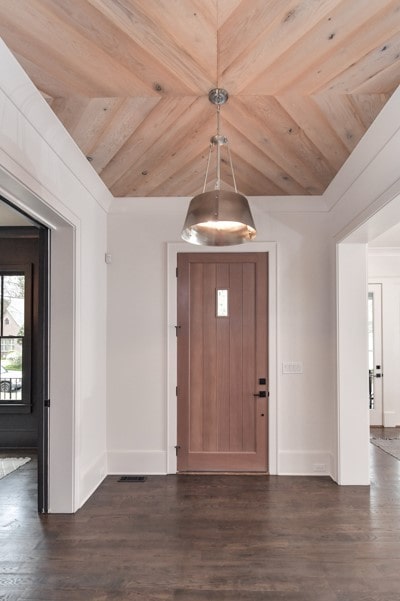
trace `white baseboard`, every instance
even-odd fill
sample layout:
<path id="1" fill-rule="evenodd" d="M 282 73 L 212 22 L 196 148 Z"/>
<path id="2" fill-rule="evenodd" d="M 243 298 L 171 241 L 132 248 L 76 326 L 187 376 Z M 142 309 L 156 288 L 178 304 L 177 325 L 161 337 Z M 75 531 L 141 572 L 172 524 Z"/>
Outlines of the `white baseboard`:
<path id="1" fill-rule="evenodd" d="M 79 497 L 79 507 L 82 507 L 89 498 L 103 481 L 107 474 L 107 454 L 105 451 L 83 474 L 80 480 Z"/>
<path id="2" fill-rule="evenodd" d="M 166 456 L 166 451 L 108 451 L 108 474 L 113 475 L 152 475 L 162 475 L 167 473 Z"/>
<path id="3" fill-rule="evenodd" d="M 332 454 L 326 451 L 280 451 L 278 454 L 278 475 L 294 475 L 303 476 L 307 475 L 320 476 L 331 476 L 333 467 Z"/>
<path id="4" fill-rule="evenodd" d="M 396 412 L 392 411 L 384 411 L 383 420 L 384 418 L 384 427 L 396 427 L 397 418 L 396 417 Z"/>

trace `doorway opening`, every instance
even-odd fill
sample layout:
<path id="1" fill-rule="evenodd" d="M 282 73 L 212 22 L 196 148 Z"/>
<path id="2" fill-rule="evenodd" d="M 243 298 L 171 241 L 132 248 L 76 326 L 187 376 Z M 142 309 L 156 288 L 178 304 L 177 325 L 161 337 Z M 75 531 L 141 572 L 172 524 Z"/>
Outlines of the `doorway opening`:
<path id="1" fill-rule="evenodd" d="M 368 284 L 368 363 L 370 426 L 383 426 L 383 395 L 382 378 L 383 374 L 382 355 L 382 288 L 381 284 Z"/>
<path id="2" fill-rule="evenodd" d="M 375 396 L 379 379 L 379 387 L 386 380 L 383 393 L 382 410 L 384 427 L 395 427 L 399 422 L 398 417 L 397 392 L 393 397 L 385 392 L 391 389 L 387 384 L 394 383 L 397 387 L 400 350 L 400 321 L 398 283 L 393 276 L 391 261 L 385 262 L 384 272 L 377 264 L 377 257 L 388 255 L 399 256 L 400 238 L 400 196 L 394 188 L 389 190 L 380 198 L 381 208 L 368 215 L 362 215 L 362 222 L 358 225 L 353 225 L 351 231 L 347 230 L 337 245 L 337 320 L 338 336 L 337 340 L 338 376 L 338 455 L 337 478 L 339 484 L 369 484 L 370 426 L 370 408 L 368 337 L 368 284 L 383 283 L 381 297 L 373 295 L 375 300 L 381 300 L 383 319 L 375 318 L 382 328 L 382 361 L 374 360 L 375 373 L 384 374 L 384 378 L 374 378 Z M 393 290 L 393 302 L 390 307 L 392 318 L 388 319 L 385 307 L 385 281 Z M 397 352 L 389 354 L 385 350 L 385 339 Z M 377 247 L 375 252 L 371 254 L 371 246 Z M 376 370 L 376 365 L 380 365 L 381 369 Z M 386 325 L 389 329 L 386 335 Z"/>
<path id="3" fill-rule="evenodd" d="M 1 315 L 0 332 L 1 345 L 0 448 L 2 456 L 27 454 L 37 461 L 37 486 L 38 512 L 45 513 L 48 509 L 48 306 L 48 229 L 37 224 L 33 226 L 17 227 L 0 227 L 0 311 Z"/>

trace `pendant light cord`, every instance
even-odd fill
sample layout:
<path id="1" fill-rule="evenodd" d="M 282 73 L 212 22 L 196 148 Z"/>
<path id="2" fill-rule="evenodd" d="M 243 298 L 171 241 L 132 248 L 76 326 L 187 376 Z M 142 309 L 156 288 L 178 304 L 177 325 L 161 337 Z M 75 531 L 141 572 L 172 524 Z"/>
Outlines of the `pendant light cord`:
<path id="1" fill-rule="evenodd" d="M 220 190 L 221 186 L 221 181 L 220 183 L 221 175 L 221 168 L 220 164 L 221 158 L 221 146 L 219 138 L 220 138 L 220 106 L 218 103 L 217 108 L 217 170 L 216 175 L 217 179 L 215 187 L 216 190 Z"/>
<path id="2" fill-rule="evenodd" d="M 210 162 L 211 158 L 211 154 L 213 145 L 214 144 L 210 141 L 209 147 L 208 158 L 205 176 L 203 188 L 203 193 L 205 192 L 206 188 L 207 181 L 208 177 Z"/>
<path id="3" fill-rule="evenodd" d="M 227 148 L 230 165 L 233 180 L 234 188 L 234 189 L 237 194 L 237 189 L 236 180 L 235 176 L 234 171 L 231 154 L 229 146 L 229 143 L 226 144 Z"/>

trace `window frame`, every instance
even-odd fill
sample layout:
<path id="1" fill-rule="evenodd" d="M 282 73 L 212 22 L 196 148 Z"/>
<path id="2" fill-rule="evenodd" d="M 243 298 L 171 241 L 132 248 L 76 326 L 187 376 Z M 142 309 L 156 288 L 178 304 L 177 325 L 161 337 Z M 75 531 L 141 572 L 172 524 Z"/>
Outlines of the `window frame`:
<path id="1" fill-rule="evenodd" d="M 0 264 L 0 276 L 24 275 L 25 279 L 24 314 L 24 332 L 23 336 L 2 336 L 3 328 L 3 308 L 1 295 L 0 291 L 0 339 L 6 339 L 23 338 L 22 351 L 22 377 L 21 400 L 18 402 L 7 402 L 0 399 L 0 414 L 9 413 L 32 413 L 32 317 L 33 319 L 32 310 L 32 283 L 32 264 L 22 264 L 8 265 Z"/>

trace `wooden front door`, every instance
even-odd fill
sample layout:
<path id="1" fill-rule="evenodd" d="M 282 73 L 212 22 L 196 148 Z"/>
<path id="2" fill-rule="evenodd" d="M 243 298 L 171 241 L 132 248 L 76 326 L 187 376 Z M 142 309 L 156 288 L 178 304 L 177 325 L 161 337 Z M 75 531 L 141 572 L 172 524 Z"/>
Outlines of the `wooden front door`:
<path id="1" fill-rule="evenodd" d="M 267 418 L 268 412 L 267 359 L 267 253 L 179 253 L 178 258 L 178 471 L 246 471 L 267 472 Z"/>

